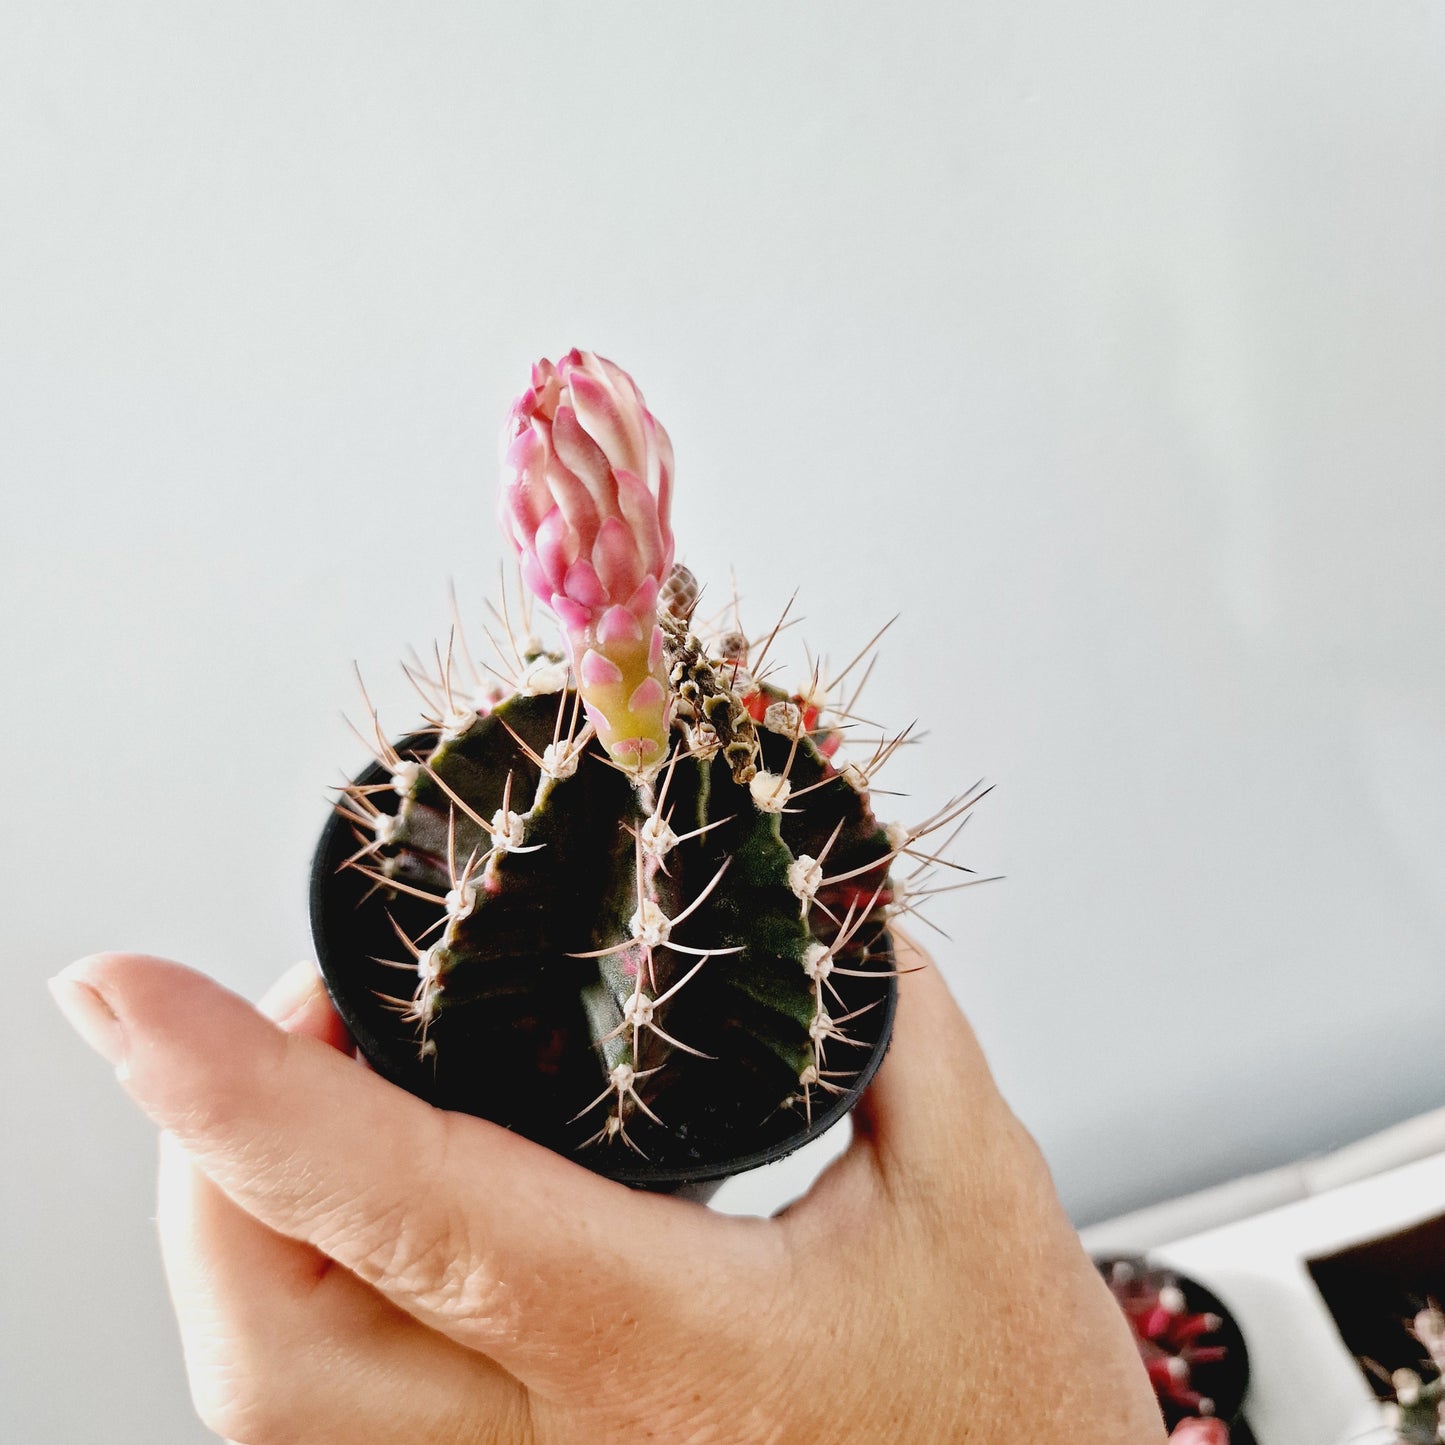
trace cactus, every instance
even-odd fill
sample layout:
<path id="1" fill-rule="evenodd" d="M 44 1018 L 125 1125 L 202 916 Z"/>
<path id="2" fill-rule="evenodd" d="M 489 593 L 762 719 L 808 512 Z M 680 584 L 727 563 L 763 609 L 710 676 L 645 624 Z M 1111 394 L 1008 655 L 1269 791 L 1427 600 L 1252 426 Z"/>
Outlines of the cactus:
<path id="1" fill-rule="evenodd" d="M 1247 1374 L 1243 1342 L 1237 1329 L 1202 1287 L 1165 1269 L 1151 1267 L 1144 1260 L 1123 1258 L 1098 1261 L 1099 1267 L 1130 1325 L 1141 1359 L 1167 1424 L 1171 1427 L 1170 1440 L 1196 1445 L 1225 1445 L 1231 1438 L 1229 1420 L 1239 1409 Z M 1221 1387 L 1228 1393 L 1221 1401 L 1213 1392 Z"/>
<path id="2" fill-rule="evenodd" d="M 457 620 L 448 646 L 409 670 L 427 711 L 420 731 L 392 743 L 367 701 L 374 770 L 343 790 L 338 812 L 356 835 L 343 866 L 363 882 L 355 902 L 386 919 L 390 948 L 357 930 L 348 947 L 356 978 L 391 978 L 371 987 L 414 1056 L 397 1080 L 446 1104 L 491 1116 L 604 1169 L 610 1152 L 675 1163 L 743 1153 L 805 1135 L 882 1052 L 895 974 L 887 921 L 936 889 L 928 881 L 944 861 L 925 837 L 961 825 L 984 791 L 971 789 L 916 827 L 882 826 L 872 811 L 871 783 L 908 734 L 874 739 L 854 761 L 842 761 L 854 703 L 840 689 L 873 646 L 829 679 L 818 665 L 800 689 L 778 687 L 766 670 L 781 627 L 750 639 L 732 610 L 709 627 L 700 619 L 697 581 L 673 560 L 671 443 L 626 372 L 591 353 L 574 351 L 557 363 L 539 362 L 503 433 L 502 529 L 517 552 L 524 591 L 515 609 L 502 595 L 497 665 L 485 682 Z M 552 651 L 533 635 L 529 591 L 559 622 L 562 648 Z M 384 1056 L 383 1026 L 350 998 L 362 1051 Z M 321 951 L 332 992 L 353 988 Z"/>
<path id="3" fill-rule="evenodd" d="M 1403 1367 L 1389 1371 L 1371 1362 L 1367 1362 L 1387 1388 L 1390 1398 L 1385 1405 L 1386 1427 L 1399 1445 L 1435 1445 L 1445 1437 L 1445 1313 L 1434 1302 L 1416 1312 L 1410 1330 L 1428 1357 L 1417 1368 Z"/>

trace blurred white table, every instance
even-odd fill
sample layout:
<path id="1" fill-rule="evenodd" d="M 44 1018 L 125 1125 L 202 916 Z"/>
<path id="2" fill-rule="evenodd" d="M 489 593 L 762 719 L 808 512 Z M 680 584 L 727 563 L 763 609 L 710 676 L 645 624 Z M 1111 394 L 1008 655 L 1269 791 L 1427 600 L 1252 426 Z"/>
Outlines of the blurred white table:
<path id="1" fill-rule="evenodd" d="M 1085 1229 L 1081 1237 L 1092 1253 L 1142 1252 L 1201 1281 L 1224 1299 L 1240 1323 L 1250 1352 L 1251 1380 L 1245 1412 L 1261 1445 L 1326 1445 L 1377 1438 L 1365 1432 L 1376 1415 L 1368 1385 L 1342 1342 L 1305 1266 L 1305 1260 L 1408 1227 L 1445 1212 L 1445 1109 L 1325 1157 L 1253 1177 Z"/>

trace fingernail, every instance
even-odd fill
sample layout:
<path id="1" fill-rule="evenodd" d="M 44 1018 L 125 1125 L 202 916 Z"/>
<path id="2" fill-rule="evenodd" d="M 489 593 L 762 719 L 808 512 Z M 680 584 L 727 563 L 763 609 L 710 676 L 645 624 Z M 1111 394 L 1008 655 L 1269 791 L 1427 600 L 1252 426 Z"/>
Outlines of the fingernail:
<path id="1" fill-rule="evenodd" d="M 63 1015 L 81 1037 L 119 1072 L 124 1068 L 127 1049 L 125 1031 L 121 1020 L 95 985 L 84 976 L 89 964 L 89 959 L 82 959 L 68 967 L 49 981 L 49 988 Z"/>
<path id="2" fill-rule="evenodd" d="M 314 964 L 304 961 L 293 966 L 267 990 L 257 1005 L 258 1010 L 277 1024 L 284 1024 L 314 997 L 317 985 L 317 974 Z"/>

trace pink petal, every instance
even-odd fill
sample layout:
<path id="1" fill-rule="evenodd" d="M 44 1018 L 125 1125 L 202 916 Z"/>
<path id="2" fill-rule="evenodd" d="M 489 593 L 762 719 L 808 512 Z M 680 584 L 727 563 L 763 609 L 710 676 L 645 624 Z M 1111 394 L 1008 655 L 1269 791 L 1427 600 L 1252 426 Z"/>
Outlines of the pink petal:
<path id="1" fill-rule="evenodd" d="M 553 424 L 552 439 L 557 455 L 586 489 L 599 518 L 619 515 L 612 470 L 603 451 L 581 426 L 572 407 L 560 404 Z"/>
<path id="2" fill-rule="evenodd" d="M 629 699 L 628 708 L 634 712 L 645 712 L 657 706 L 663 699 L 665 694 L 661 683 L 655 677 L 648 677 L 635 688 Z"/>
<path id="3" fill-rule="evenodd" d="M 583 708 L 588 719 L 601 734 L 608 735 L 611 731 L 611 725 L 603 712 L 591 701 L 583 698 Z"/>
<path id="4" fill-rule="evenodd" d="M 529 418 L 520 418 L 521 426 L 505 435 L 502 457 L 504 465 L 511 468 L 519 474 L 541 469 L 545 462 L 545 447 Z"/>
<path id="5" fill-rule="evenodd" d="M 644 575 L 632 534 L 622 523 L 611 517 L 602 523 L 592 550 L 592 561 L 603 584 L 611 597 L 628 597 L 636 590 Z"/>
<path id="6" fill-rule="evenodd" d="M 642 641 L 643 631 L 641 625 L 633 615 L 621 606 L 611 606 L 605 613 L 598 628 L 598 640 L 604 646 L 610 646 L 621 643 L 637 643 Z"/>
<path id="7" fill-rule="evenodd" d="M 498 523 L 505 538 L 514 548 L 520 550 L 520 543 L 514 527 L 511 505 L 511 493 L 505 485 L 499 492 L 497 500 Z"/>
<path id="8" fill-rule="evenodd" d="M 599 609 L 609 602 L 608 594 L 590 563 L 580 556 L 568 569 L 563 590 L 569 598 L 590 609 Z"/>
<path id="9" fill-rule="evenodd" d="M 592 621 L 592 612 L 561 593 L 554 593 L 547 599 L 567 634 L 581 634 Z"/>
<path id="10" fill-rule="evenodd" d="M 592 649 L 588 649 L 582 659 L 579 671 L 582 682 L 590 686 L 615 685 L 623 680 L 622 670 L 615 662 Z"/>
<path id="11" fill-rule="evenodd" d="M 589 370 L 612 390 L 624 412 L 634 412 L 640 416 L 647 413 L 645 398 L 632 376 L 614 362 L 595 353 L 588 353 Z"/>
<path id="12" fill-rule="evenodd" d="M 566 467 L 555 453 L 550 456 L 546 472 L 546 489 L 560 508 L 570 531 L 576 536 L 579 550 L 590 550 L 601 520 L 588 488 Z"/>
<path id="13" fill-rule="evenodd" d="M 561 387 L 557 369 L 550 361 L 544 358 L 533 365 L 531 376 L 532 384 L 530 395 L 531 409 L 549 418 L 554 414 Z"/>
<path id="14" fill-rule="evenodd" d="M 616 481 L 616 493 L 623 518 L 630 528 L 635 539 L 640 562 L 645 572 L 655 575 L 664 555 L 664 546 L 657 515 L 657 500 L 642 481 L 633 472 L 618 468 L 615 473 Z"/>
<path id="15" fill-rule="evenodd" d="M 504 491 L 513 498 L 513 512 L 528 522 L 533 532 L 552 504 L 545 487 L 545 471 L 547 448 L 545 441 L 529 426 L 527 430 L 515 438 L 508 447 L 502 463 L 514 473 L 504 484 Z"/>
<path id="16" fill-rule="evenodd" d="M 569 388 L 579 422 L 603 450 L 614 470 L 620 467 L 640 473 L 644 468 L 645 449 L 640 419 L 635 413 L 631 414 L 620 405 L 616 396 L 604 383 L 585 371 L 575 370 L 568 375 Z"/>
<path id="17" fill-rule="evenodd" d="M 576 557 L 576 537 L 570 531 L 560 508 L 554 506 L 539 526 L 533 540 L 533 549 L 542 570 L 549 580 L 553 591 L 561 591 L 568 568 Z"/>
<path id="18" fill-rule="evenodd" d="M 529 429 L 531 413 L 524 404 L 531 393 L 524 393 L 521 397 L 517 398 L 505 419 L 500 438 L 500 450 L 502 458 L 506 461 L 512 443 L 517 436 Z"/>
<path id="19" fill-rule="evenodd" d="M 638 618 L 649 618 L 657 612 L 657 601 L 659 593 L 659 584 L 656 577 L 648 574 L 642 581 L 636 590 L 626 600 L 625 604 L 630 612 Z"/>
<path id="20" fill-rule="evenodd" d="M 650 490 L 656 494 L 656 507 L 660 530 L 664 544 L 663 576 L 670 570 L 674 559 L 674 543 L 670 520 L 674 463 L 673 449 L 667 431 L 649 413 L 643 418 L 648 440 L 648 469 L 646 480 Z"/>
<path id="21" fill-rule="evenodd" d="M 544 418 L 533 418 L 527 430 L 516 437 L 507 449 L 504 461 L 516 470 L 517 475 L 511 486 L 527 488 L 533 499 L 528 502 L 533 515 L 533 530 L 552 505 L 560 505 L 570 527 L 589 545 L 600 520 L 587 488 L 566 468 L 555 452 L 552 425 Z"/>
<path id="22" fill-rule="evenodd" d="M 542 521 L 553 506 L 545 486 L 536 485 L 530 477 L 523 477 L 503 491 L 503 502 L 505 510 L 510 513 L 510 525 L 515 535 L 529 545 Z"/>
<path id="23" fill-rule="evenodd" d="M 525 549 L 520 553 L 520 568 L 523 580 L 529 589 L 544 602 L 549 601 L 552 590 L 534 555 Z"/>

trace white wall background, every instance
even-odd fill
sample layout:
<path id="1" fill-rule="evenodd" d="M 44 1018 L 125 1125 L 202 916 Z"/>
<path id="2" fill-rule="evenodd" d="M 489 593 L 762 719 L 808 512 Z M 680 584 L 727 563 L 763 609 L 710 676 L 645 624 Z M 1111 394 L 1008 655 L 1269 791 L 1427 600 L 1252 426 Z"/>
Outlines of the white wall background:
<path id="1" fill-rule="evenodd" d="M 10 0 L 0 10 L 0 730 L 12 821 L 0 835 L 4 1167 L 0 1172 L 0 1435 L 30 1443 L 196 1441 L 150 1231 L 150 1132 L 48 1006 L 41 980 L 79 953 L 128 946 L 180 957 L 253 994 L 308 947 L 304 880 L 328 785 L 360 758 L 341 722 L 359 660 L 398 731 L 413 713 L 393 659 L 445 627 L 447 579 L 477 608 L 497 572 L 495 431 L 533 356 L 590 344 L 634 371 L 677 444 L 683 555 L 718 586 L 734 562 L 759 620 L 800 584 L 812 644 L 840 659 L 897 608 L 904 613 L 875 679 L 874 709 L 932 732 L 896 769 L 913 817 L 982 773 L 1001 784 L 973 824 L 964 859 L 1009 881 L 942 900 L 940 958 L 1080 1220 L 1331 1145 L 1441 1101 L 1445 1007 L 1445 11 L 1430 3 L 516 5 L 78 5 Z M 793 1186 L 769 1179 L 733 1191 L 733 1207 L 769 1207 Z"/>

